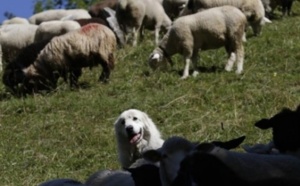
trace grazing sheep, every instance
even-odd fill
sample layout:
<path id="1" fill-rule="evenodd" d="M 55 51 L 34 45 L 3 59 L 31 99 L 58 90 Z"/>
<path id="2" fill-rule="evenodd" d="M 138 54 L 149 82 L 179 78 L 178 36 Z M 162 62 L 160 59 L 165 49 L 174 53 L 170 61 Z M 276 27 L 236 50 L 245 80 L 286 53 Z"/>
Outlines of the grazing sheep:
<path id="1" fill-rule="evenodd" d="M 36 31 L 35 38 L 35 42 L 39 41 L 52 39 L 54 36 L 58 36 L 74 30 L 81 28 L 80 24 L 78 22 L 71 20 L 62 21 L 60 20 L 54 20 L 52 21 L 42 22 L 38 27 Z"/>
<path id="2" fill-rule="evenodd" d="M 189 69 L 190 63 L 192 63 L 194 72 L 193 71 L 193 76 L 198 75 L 197 66 L 198 50 L 202 51 L 212 49 L 217 49 L 224 46 L 228 55 L 228 61 L 225 70 L 227 71 L 231 71 L 235 61 L 237 61 L 237 68 L 236 73 L 241 74 L 243 70 L 244 52 L 243 42 L 244 32 L 247 22 L 245 15 L 237 8 L 230 6 L 225 6 L 221 7 L 217 7 L 205 10 L 191 15 L 180 17 L 174 21 L 171 28 L 161 41 L 158 47 L 157 46 L 149 57 L 149 66 L 155 69 L 167 59 L 172 64 L 171 56 L 178 53 L 184 56 L 185 66 L 183 74 L 181 78 L 184 79 L 189 76 Z"/>
<path id="3" fill-rule="evenodd" d="M 274 145 L 279 151 L 281 153 L 295 154 L 299 152 L 300 152 L 300 104 L 295 111 L 292 110 L 288 108 L 283 108 L 280 112 L 276 114 L 272 117 L 268 119 L 265 118 L 260 120 L 255 123 L 255 126 L 261 129 L 267 129 L 271 128 L 273 133 L 273 139 Z"/>
<path id="4" fill-rule="evenodd" d="M 158 1 L 152 0 L 138 0 L 140 1 L 132 0 L 119 0 L 116 11 L 116 16 L 117 20 L 120 25 L 121 29 L 128 35 L 130 29 L 133 36 L 133 46 L 137 46 L 137 38 L 139 32 L 141 39 L 143 36 L 144 29 L 155 30 L 155 44 L 157 45 L 159 41 L 159 35 L 161 28 L 168 30 L 172 23 L 172 22 L 165 12 L 162 6 Z"/>
<path id="5" fill-rule="evenodd" d="M 18 84 L 22 82 L 25 83 L 22 78 L 23 76 L 23 69 L 24 69 L 31 65 L 36 59 L 41 50 L 48 44 L 50 40 L 44 40 L 40 42 L 35 42 L 23 48 L 15 59 L 8 64 L 6 66 L 3 73 L 2 80 L 3 83 L 10 92 L 16 95 L 28 93 L 32 91 L 30 89 L 24 90 L 26 89 L 22 89 L 26 87 L 18 86 Z"/>
<path id="6" fill-rule="evenodd" d="M 11 61 L 17 56 L 21 49 L 25 47 L 34 42 L 34 37 L 38 26 L 34 25 L 26 24 L 10 24 L 6 25 L 2 25 L 0 28 L 0 69 L 2 72 L 1 68 L 2 68 L 3 61 L 7 64 Z"/>
<path id="7" fill-rule="evenodd" d="M 120 47 L 121 47 L 125 44 L 123 31 L 121 30 L 117 21 L 115 17 L 115 11 L 111 9 L 107 8 L 104 8 L 104 11 L 107 12 L 107 16 L 106 18 L 94 17 L 87 19 L 77 19 L 73 21 L 77 21 L 81 26 L 83 26 L 90 23 L 95 23 L 102 24 L 108 27 L 112 30 L 113 30 L 117 38 L 117 41 Z"/>
<path id="8" fill-rule="evenodd" d="M 67 19 L 74 19 L 87 18 L 91 18 L 91 17 L 87 10 L 83 9 L 67 9 L 69 10 L 61 9 L 53 9 L 51 10 L 46 10 L 39 13 L 37 13 L 33 15 L 29 18 L 29 22 L 32 24 L 34 24 L 38 25 L 43 22 L 47 21 L 56 20 L 61 20 L 62 18 Z"/>
<path id="9" fill-rule="evenodd" d="M 8 19 L 3 21 L 2 24 L 2 25 L 13 24 L 29 24 L 29 23 L 28 19 L 20 17 L 13 17 L 15 18 Z"/>
<path id="10" fill-rule="evenodd" d="M 282 15 L 284 16 L 288 15 L 289 16 L 291 15 L 291 11 L 294 0 L 281 0 L 282 10 Z"/>
<path id="11" fill-rule="evenodd" d="M 165 141 L 162 147 L 156 150 L 150 150 L 146 151 L 143 155 L 144 158 L 154 162 L 160 162 L 160 176 L 163 186 L 170 186 L 173 181 L 176 177 L 180 166 L 180 162 L 189 154 L 194 150 L 199 143 L 191 142 L 181 137 L 173 136 L 175 137 L 171 137 Z M 244 140 L 246 136 L 243 136 L 238 138 L 230 140 L 226 142 L 217 141 L 211 142 L 211 143 L 216 145 L 225 149 L 231 149 L 235 148 L 241 144 Z"/>
<path id="12" fill-rule="evenodd" d="M 174 180 L 171 185 L 174 186 L 203 186 L 201 185 L 209 186 L 220 185 L 241 186 L 295 186 L 300 185 L 300 159 L 289 155 L 266 155 L 236 152 L 217 147 L 210 143 L 198 145 L 193 152 L 185 157 L 181 162 L 177 177 Z"/>
<path id="13" fill-rule="evenodd" d="M 124 168 L 128 168 L 138 160 L 141 156 L 144 151 L 151 149 L 156 149 L 161 147 L 164 141 L 161 137 L 161 135 L 155 124 L 149 116 L 145 112 L 135 109 L 129 109 L 124 111 L 123 111 L 114 123 L 115 132 L 115 136 L 117 140 L 118 157 L 122 167 Z M 139 161 L 135 166 L 140 165 L 144 163 L 142 159 L 140 163 Z"/>
<path id="14" fill-rule="evenodd" d="M 89 24 L 79 29 L 53 38 L 40 53 L 34 63 L 23 70 L 26 82 L 31 82 L 34 87 L 34 90 L 38 91 L 40 86 L 44 87 L 47 86 L 51 89 L 55 88 L 57 83 L 58 77 L 63 77 L 66 82 L 68 73 L 69 74 L 70 86 L 73 87 L 78 85 L 78 79 L 82 72 L 82 68 L 87 67 L 93 67 L 100 64 L 103 69 L 99 79 L 101 81 L 106 82 L 109 78 L 111 71 L 114 67 L 116 46 L 116 38 L 113 32 L 106 26 L 98 24 Z"/>
<path id="15" fill-rule="evenodd" d="M 265 10 L 261 1 L 262 0 L 188 0 L 184 10 L 182 11 L 181 15 L 185 15 L 190 13 L 194 13 L 202 10 L 211 8 L 219 6 L 229 5 L 234 6 L 240 9 L 245 15 L 246 16 L 249 23 L 252 28 L 255 35 L 260 35 L 262 27 L 265 23 L 270 23 L 271 21 L 265 17 Z"/>
<path id="16" fill-rule="evenodd" d="M 90 6 L 88 10 L 89 14 L 93 17 L 99 17 L 105 19 L 106 17 L 105 15 L 106 13 L 104 9 L 105 8 L 107 7 L 112 9 L 115 10 L 116 10 L 117 5 L 118 1 L 119 0 L 103 0 L 103 1 L 95 3 Z"/>
<path id="17" fill-rule="evenodd" d="M 52 179 L 54 180 L 50 180 L 42 183 L 37 186 L 85 186 L 84 184 L 76 180 L 70 179 Z"/>

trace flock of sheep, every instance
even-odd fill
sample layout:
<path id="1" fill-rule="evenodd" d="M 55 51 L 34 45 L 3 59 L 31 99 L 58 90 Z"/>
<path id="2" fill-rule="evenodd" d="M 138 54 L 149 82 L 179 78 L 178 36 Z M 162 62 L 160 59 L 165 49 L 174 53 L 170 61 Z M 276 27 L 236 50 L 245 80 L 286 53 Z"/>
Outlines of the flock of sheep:
<path id="1" fill-rule="evenodd" d="M 62 178 L 47 180 L 38 186 L 61 186 L 65 185 L 72 186 L 160 186 L 212 186 L 219 185 L 242 186 L 300 186 L 300 161 L 299 157 L 300 145 L 300 139 L 299 135 L 300 129 L 300 105 L 294 110 L 284 107 L 280 112 L 269 118 L 264 118 L 256 122 L 254 126 L 263 130 L 270 129 L 272 130 L 273 137 L 269 144 L 255 144 L 251 146 L 242 145 L 246 135 L 227 141 L 194 142 L 178 136 L 171 136 L 165 140 L 161 139 L 159 130 L 155 126 L 153 122 L 146 113 L 135 109 L 130 109 L 125 111 L 119 116 L 114 125 L 117 139 L 119 160 L 123 170 L 113 170 L 105 169 L 97 171 L 88 177 L 84 183 L 74 179 L 66 178 Z M 140 127 L 144 128 L 137 134 L 133 131 Z M 234 150 L 241 145 L 243 151 Z M 119 152 L 128 152 L 124 154 Z M 122 136 L 126 137 L 121 139 Z"/>
<path id="2" fill-rule="evenodd" d="M 244 53 L 243 44 L 246 40 L 246 31 L 250 26 L 254 35 L 259 36 L 264 25 L 272 22 L 267 18 L 277 5 L 281 5 L 283 9 L 283 15 L 291 13 L 292 0 L 223 0 L 109 0 L 93 5 L 87 10 L 82 9 L 66 10 L 48 10 L 33 15 L 28 19 L 17 17 L 3 22 L 0 28 L 0 69 L 4 65 L 2 81 L 7 88 L 14 93 L 24 94 L 55 89 L 60 77 L 72 87 L 78 87 L 78 81 L 82 73 L 83 68 L 101 65 L 102 71 L 98 81 L 107 82 L 115 65 L 116 51 L 127 43 L 137 47 L 139 38 L 143 38 L 145 29 L 154 30 L 154 39 L 155 47 L 149 57 L 148 61 L 151 68 L 156 69 L 168 63 L 173 64 L 171 57 L 176 54 L 181 54 L 184 58 L 185 67 L 181 79 L 189 78 L 189 68 L 193 66 L 193 76 L 198 75 L 197 66 L 199 51 L 214 49 L 225 47 L 228 57 L 225 71 L 232 71 L 235 62 L 237 64 L 236 73 L 243 73 Z M 220 184 L 235 186 L 300 186 L 300 162 L 299 157 L 300 139 L 299 135 L 300 105 L 295 111 L 286 108 L 270 119 L 263 119 L 254 125 L 262 129 L 273 128 L 273 140 L 268 144 L 258 144 L 250 147 L 244 146 L 245 153 L 231 150 L 239 146 L 243 142 L 244 136 L 227 142 L 216 141 L 204 143 L 195 143 L 179 137 L 172 137 L 164 141 L 162 147 L 143 152 L 143 159 L 151 163 L 114 172 L 117 176 L 107 180 L 107 185 L 140 185 L 187 186 L 202 185 L 206 186 Z M 60 179 L 41 184 L 41 186 L 78 185 L 85 185 L 75 180 L 67 179 Z M 96 185 L 112 172 L 103 171 L 95 173 L 87 180 L 86 185 Z M 100 185 L 106 185 L 104 181 Z"/>
<path id="3" fill-rule="evenodd" d="M 245 33 L 249 25 L 252 29 L 255 36 L 260 35 L 263 25 L 272 22 L 267 18 L 268 10 L 274 8 L 279 4 L 278 0 L 150 0 L 109 0 L 94 4 L 88 10 L 82 9 L 76 9 L 66 10 L 62 9 L 48 10 L 35 14 L 28 18 L 15 17 L 9 20 L 5 20 L 0 28 L 0 71 L 4 65 L 2 83 L 13 93 L 24 94 L 42 91 L 54 90 L 60 77 L 72 87 L 78 87 L 78 80 L 82 73 L 82 68 L 101 65 L 103 70 L 99 78 L 101 82 L 107 82 L 114 67 L 116 51 L 123 46 L 130 43 L 135 47 L 138 43 L 138 38 L 143 38 L 145 29 L 154 30 L 154 42 L 156 47 L 149 56 L 149 66 L 155 69 L 166 65 L 168 61 L 172 65 L 172 55 L 178 53 L 184 56 L 184 72 L 181 78 L 188 78 L 190 66 L 194 69 L 193 76 L 198 75 L 197 64 L 199 51 L 225 47 L 228 55 L 228 60 L 225 70 L 231 71 L 236 61 L 236 74 L 243 73 L 244 53 L 243 43 L 246 39 Z M 290 13 L 291 2 L 288 9 Z"/>

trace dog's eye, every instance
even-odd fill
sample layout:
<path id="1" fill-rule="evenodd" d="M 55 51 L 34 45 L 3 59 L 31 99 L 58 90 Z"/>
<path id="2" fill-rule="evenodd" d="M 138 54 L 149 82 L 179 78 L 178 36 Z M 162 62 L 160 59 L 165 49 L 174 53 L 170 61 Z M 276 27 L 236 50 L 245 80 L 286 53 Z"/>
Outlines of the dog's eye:
<path id="1" fill-rule="evenodd" d="M 122 120 L 121 123 L 123 125 L 125 125 L 125 120 Z"/>
<path id="2" fill-rule="evenodd" d="M 133 119 L 135 122 L 138 118 L 137 117 L 133 117 Z"/>

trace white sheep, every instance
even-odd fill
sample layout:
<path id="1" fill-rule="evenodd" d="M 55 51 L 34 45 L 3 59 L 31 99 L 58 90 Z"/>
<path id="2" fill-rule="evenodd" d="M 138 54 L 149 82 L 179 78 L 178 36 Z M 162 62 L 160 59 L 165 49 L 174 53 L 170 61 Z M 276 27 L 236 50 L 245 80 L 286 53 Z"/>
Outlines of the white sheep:
<path id="1" fill-rule="evenodd" d="M 101 81 L 106 82 L 109 78 L 111 71 L 114 67 L 115 57 L 115 53 L 117 45 L 115 34 L 106 26 L 98 24 L 88 24 L 77 30 L 72 31 L 63 35 L 54 37 L 39 54 L 33 64 L 23 70 L 25 80 L 23 86 L 27 87 L 33 91 L 38 91 L 42 89 L 52 89 L 56 87 L 58 77 L 62 77 L 66 80 L 69 73 L 70 87 L 77 86 L 78 79 L 82 72 L 82 68 L 96 66 L 100 64 L 103 69 L 99 79 Z"/>
<path id="2" fill-rule="evenodd" d="M 6 25 L 2 25 L 0 28 L 0 70 L 2 70 L 3 62 L 8 63 L 14 59 L 20 51 L 23 48 L 29 45 L 34 42 L 34 37 L 38 26 L 37 25 L 25 24 L 10 24 Z"/>
<path id="3" fill-rule="evenodd" d="M 2 25 L 13 24 L 29 24 L 29 23 L 28 19 L 21 17 L 13 17 L 15 18 L 8 19 L 3 21 L 2 24 Z"/>
<path id="4" fill-rule="evenodd" d="M 133 36 L 133 46 L 137 46 L 137 38 L 139 33 L 141 38 L 143 38 L 143 32 L 145 28 L 155 31 L 155 44 L 157 45 L 159 42 L 159 35 L 161 28 L 168 30 L 172 22 L 165 12 L 162 6 L 158 1 L 148 0 L 138 0 L 140 1 L 132 0 L 120 0 L 117 5 L 116 13 L 116 17 L 121 27 L 126 34 L 128 34 L 130 29 Z"/>
<path id="5" fill-rule="evenodd" d="M 83 9 L 67 9 L 69 10 L 63 9 L 53 9 L 49 10 L 46 10 L 35 14 L 30 17 L 29 16 L 29 21 L 31 24 L 35 24 L 38 25 L 43 22 L 46 21 L 57 20 L 61 20 L 62 18 L 67 19 L 76 19 L 87 18 L 91 18 L 91 17 L 87 10 Z"/>
<path id="6" fill-rule="evenodd" d="M 216 7 L 190 15 L 177 18 L 173 23 L 168 33 L 162 39 L 158 47 L 155 48 L 149 58 L 149 64 L 154 70 L 166 60 L 172 63 L 171 56 L 178 53 L 184 56 L 185 66 L 183 74 L 181 78 L 184 79 L 189 76 L 189 67 L 191 62 L 193 65 L 193 76 L 197 76 L 198 72 L 196 67 L 198 55 L 198 50 L 202 51 L 212 49 L 216 49 L 224 46 L 228 54 L 228 61 L 225 70 L 227 71 L 231 71 L 235 61 L 237 61 L 237 68 L 236 73 L 239 74 L 243 72 L 244 51 L 243 42 L 244 32 L 247 22 L 245 15 L 238 9 L 232 6 L 225 6 L 221 7 Z"/>
<path id="7" fill-rule="evenodd" d="M 220 6 L 229 5 L 234 6 L 238 8 L 246 15 L 248 22 L 252 28 L 255 35 L 260 35 L 262 27 L 265 23 L 271 23 L 271 21 L 265 17 L 265 10 L 261 0 L 188 0 L 188 1 L 184 9 L 181 13 L 181 15 L 186 15 L 192 13 L 193 13 L 207 9 Z"/>
<path id="8" fill-rule="evenodd" d="M 36 31 L 35 38 L 35 42 L 46 40 L 53 38 L 54 36 L 58 36 L 74 30 L 81 28 L 80 24 L 76 21 L 70 20 L 63 21 L 59 20 L 54 20 L 52 21 L 42 22 L 38 27 Z"/>

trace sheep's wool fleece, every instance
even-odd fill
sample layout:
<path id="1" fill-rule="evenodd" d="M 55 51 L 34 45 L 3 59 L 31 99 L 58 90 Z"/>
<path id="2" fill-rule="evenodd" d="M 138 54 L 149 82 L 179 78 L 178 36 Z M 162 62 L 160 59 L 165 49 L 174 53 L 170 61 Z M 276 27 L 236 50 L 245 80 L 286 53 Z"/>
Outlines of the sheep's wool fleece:
<path id="1" fill-rule="evenodd" d="M 37 59 L 35 63 L 36 66 L 44 66 L 52 67 L 52 69 L 56 69 L 68 67 L 70 62 L 77 61 L 71 59 L 80 57 L 86 59 L 93 54 L 99 54 L 104 61 L 108 62 L 111 54 L 116 50 L 117 43 L 116 42 L 116 38 L 113 32 L 107 27 L 103 25 L 97 24 L 89 24 L 81 28 L 81 29 L 73 31 L 58 37 L 54 37 L 48 45 L 42 50 Z M 91 60 L 85 60 L 84 64 L 73 64 L 71 65 L 88 66 L 94 66 L 93 61 Z M 109 64 L 109 66 L 113 66 L 113 64 Z"/>

